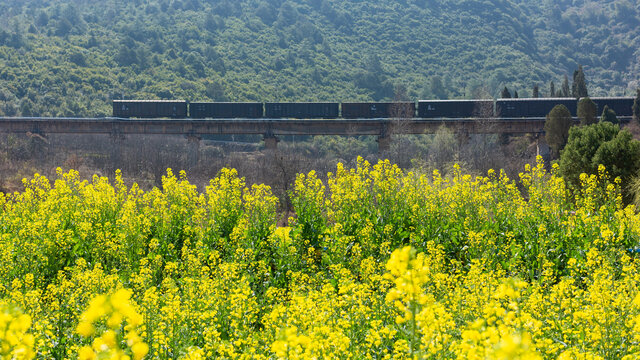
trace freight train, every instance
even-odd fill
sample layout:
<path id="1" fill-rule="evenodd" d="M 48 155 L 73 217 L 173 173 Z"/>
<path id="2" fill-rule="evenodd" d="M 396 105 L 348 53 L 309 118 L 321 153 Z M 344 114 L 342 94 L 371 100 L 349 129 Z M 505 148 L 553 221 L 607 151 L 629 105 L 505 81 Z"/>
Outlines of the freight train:
<path id="1" fill-rule="evenodd" d="M 341 103 L 325 102 L 321 103 L 311 102 L 302 103 L 284 102 L 275 103 L 247 102 L 189 102 L 182 100 L 113 100 L 113 116 L 119 118 L 182 118 L 205 119 L 232 119 L 236 118 L 253 119 L 341 119 L 410 118 L 437 119 L 444 118 L 526 118 L 545 117 L 555 105 L 565 105 L 574 117 L 576 116 L 578 100 L 573 98 L 518 98 L 520 99 L 477 100 L 421 100 L 416 102 L 345 102 Z M 594 97 L 590 99 L 596 104 L 599 115 L 606 105 L 615 111 L 619 117 L 631 117 L 634 97 Z"/>

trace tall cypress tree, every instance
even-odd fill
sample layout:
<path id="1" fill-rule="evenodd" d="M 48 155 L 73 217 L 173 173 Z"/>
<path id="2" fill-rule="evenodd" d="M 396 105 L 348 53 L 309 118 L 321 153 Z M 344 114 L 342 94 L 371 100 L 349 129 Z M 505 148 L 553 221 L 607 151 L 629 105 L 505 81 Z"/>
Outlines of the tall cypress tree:
<path id="1" fill-rule="evenodd" d="M 576 98 L 588 97 L 588 93 L 586 83 L 585 75 L 581 64 L 579 67 L 576 71 L 575 70 L 573 75 L 572 92 L 572 96 Z"/>
<path id="2" fill-rule="evenodd" d="M 640 122 L 640 88 L 638 88 L 637 91 L 636 97 L 632 108 L 633 112 L 633 116 L 636 121 Z"/>
<path id="3" fill-rule="evenodd" d="M 534 98 L 538 98 L 539 96 L 539 88 L 537 84 L 535 84 L 533 88 L 532 97 Z"/>
<path id="4" fill-rule="evenodd" d="M 556 97 L 555 86 L 554 82 L 552 81 L 550 81 L 550 86 L 549 84 L 550 90 L 550 94 L 549 96 L 553 98 L 554 97 Z"/>
<path id="5" fill-rule="evenodd" d="M 505 86 L 501 94 L 501 98 L 510 98 L 512 97 L 511 94 L 506 86 Z"/>
<path id="6" fill-rule="evenodd" d="M 561 93 L 559 97 L 569 97 L 570 95 L 570 91 L 568 79 L 568 77 L 565 73 L 564 77 L 561 90 L 560 89 Z"/>
<path id="7" fill-rule="evenodd" d="M 514 90 L 514 98 L 519 98 L 519 96 L 517 90 Z"/>

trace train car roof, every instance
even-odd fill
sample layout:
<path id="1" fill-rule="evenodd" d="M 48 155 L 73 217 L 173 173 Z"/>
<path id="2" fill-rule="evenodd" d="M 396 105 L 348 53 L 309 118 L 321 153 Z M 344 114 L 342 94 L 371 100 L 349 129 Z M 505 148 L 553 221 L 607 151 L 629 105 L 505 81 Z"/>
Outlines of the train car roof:
<path id="1" fill-rule="evenodd" d="M 192 104 L 264 104 L 261 102 L 225 102 L 205 101 L 196 101 L 194 102 L 189 102 Z"/>
<path id="2" fill-rule="evenodd" d="M 265 102 L 265 104 L 339 104 L 339 102 Z"/>
<path id="3" fill-rule="evenodd" d="M 117 102 L 136 103 L 184 103 L 188 102 L 185 100 L 113 100 L 113 102 Z"/>
<path id="4" fill-rule="evenodd" d="M 576 98 L 570 97 L 557 97 L 551 98 L 545 97 L 547 98 L 502 98 L 495 100 L 498 101 L 520 101 L 524 100 L 529 101 L 550 101 L 548 100 L 555 101 L 576 101 Z"/>
<path id="5" fill-rule="evenodd" d="M 631 96 L 619 96 L 615 97 L 588 97 L 591 99 L 604 100 L 608 99 L 619 100 L 624 100 L 635 99 L 635 97 Z"/>
<path id="6" fill-rule="evenodd" d="M 430 99 L 432 100 L 427 99 L 425 100 L 419 100 L 419 102 L 474 102 L 483 101 L 492 102 L 495 100 L 491 99 Z"/>

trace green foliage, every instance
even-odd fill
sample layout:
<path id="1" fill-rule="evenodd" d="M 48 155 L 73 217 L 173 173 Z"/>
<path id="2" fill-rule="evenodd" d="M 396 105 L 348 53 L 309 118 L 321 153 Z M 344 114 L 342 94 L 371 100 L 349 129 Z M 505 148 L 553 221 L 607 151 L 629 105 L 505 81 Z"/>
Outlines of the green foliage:
<path id="1" fill-rule="evenodd" d="M 590 91 L 599 95 L 624 92 L 628 83 L 633 80 L 640 40 L 637 35 L 638 11 L 633 6 L 623 11 L 605 11 L 617 1 L 605 0 L 600 7 L 578 2 L 539 2 L 501 1 L 491 6 L 477 0 L 442 0 L 437 3 L 395 0 L 381 3 L 370 0 L 351 2 L 333 0 L 315 1 L 207 1 L 203 0 L 173 1 L 158 0 L 134 1 L 4 1 L 0 5 L 5 26 L 0 31 L 0 94 L 0 107 L 5 115 L 22 115 L 22 110 L 35 116 L 101 116 L 110 114 L 110 99 L 132 98 L 245 101 L 363 101 L 393 99 L 395 84 L 405 84 L 409 98 L 416 99 L 423 95 L 452 98 L 470 97 L 483 85 L 493 98 L 505 87 L 521 89 L 557 78 L 581 62 L 590 72 Z M 570 96 L 568 85 L 558 92 Z M 27 97 L 31 102 L 22 107 Z"/>
<path id="2" fill-rule="evenodd" d="M 608 105 L 605 105 L 600 120 L 600 122 L 607 122 L 615 124 L 619 124 L 619 121 L 614 110 L 609 108 Z"/>
<path id="3" fill-rule="evenodd" d="M 572 128 L 569 133 L 569 139 L 566 147 L 562 152 L 560 160 L 560 173 L 568 183 L 577 188 L 580 184 L 580 173 L 597 174 L 599 165 L 604 165 L 611 178 L 620 177 L 623 183 L 627 184 L 640 170 L 640 142 L 632 139 L 631 133 L 626 130 L 620 130 L 619 126 L 608 122 L 601 122 L 593 125 Z M 629 201 L 629 193 L 624 193 Z"/>
<path id="4" fill-rule="evenodd" d="M 365 70 L 357 73 L 354 78 L 354 83 L 358 88 L 365 89 L 369 92 L 371 97 L 375 100 L 379 100 L 392 97 L 394 93 L 394 87 L 392 82 L 388 78 L 382 66 L 379 57 L 374 54 L 369 56 L 365 65 Z"/>
<path id="5" fill-rule="evenodd" d="M 512 98 L 511 94 L 507 87 L 505 86 L 501 93 L 501 98 Z"/>
<path id="6" fill-rule="evenodd" d="M 546 117 L 546 119 L 544 127 L 546 139 L 549 145 L 554 151 L 556 155 L 560 153 L 560 150 L 564 147 L 567 142 L 569 134 L 569 130 L 573 123 L 571 114 L 565 105 L 556 105 Z"/>
<path id="7" fill-rule="evenodd" d="M 629 192 L 633 195 L 633 204 L 636 208 L 640 208 L 640 176 L 636 176 L 636 177 L 632 179 L 628 187 Z"/>
<path id="8" fill-rule="evenodd" d="M 327 224 L 326 218 L 325 197 L 325 188 L 313 170 L 306 176 L 300 173 L 296 178 L 294 189 L 290 195 L 292 204 L 296 215 L 295 224 L 300 230 L 300 236 L 307 244 L 316 248 L 319 246 L 321 236 L 325 231 Z"/>
<path id="9" fill-rule="evenodd" d="M 446 99 L 447 97 L 447 93 L 445 88 L 442 82 L 442 80 L 439 76 L 435 76 L 431 78 L 431 94 L 432 92 L 434 98 L 439 99 Z"/>
<path id="10" fill-rule="evenodd" d="M 589 97 L 588 93 L 587 88 L 585 75 L 581 64 L 578 69 L 574 71 L 573 77 L 572 90 L 572 96 L 576 98 Z"/>
<path id="11" fill-rule="evenodd" d="M 564 76 L 560 94 L 556 94 L 560 97 L 569 97 L 570 95 L 569 83 L 567 75 L 565 74 Z"/>
<path id="12" fill-rule="evenodd" d="M 578 102 L 577 109 L 577 115 L 580 119 L 582 125 L 589 125 L 593 124 L 597 122 L 597 107 L 595 103 L 588 97 L 584 97 Z"/>

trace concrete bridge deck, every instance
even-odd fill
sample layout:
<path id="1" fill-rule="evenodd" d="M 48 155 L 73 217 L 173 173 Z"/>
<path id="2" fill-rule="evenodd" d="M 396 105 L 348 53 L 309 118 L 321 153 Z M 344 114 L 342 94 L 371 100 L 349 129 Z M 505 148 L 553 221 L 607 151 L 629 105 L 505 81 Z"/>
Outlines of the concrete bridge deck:
<path id="1" fill-rule="evenodd" d="M 291 135 L 369 135 L 378 137 L 379 146 L 383 150 L 388 148 L 391 134 L 424 134 L 435 133 L 440 127 L 444 126 L 461 135 L 502 133 L 507 134 L 543 134 L 545 118 L 497 118 L 457 119 L 425 119 L 419 118 L 403 119 L 229 119 L 128 119 L 107 117 L 103 118 L 11 117 L 0 117 L 0 133 L 31 133 L 45 137 L 49 134 L 107 134 L 116 138 L 128 135 L 140 134 L 161 135 L 183 135 L 193 140 L 198 140 L 200 136 L 214 134 L 258 134 L 264 136 L 266 148 L 273 148 L 277 146 L 278 136 Z"/>
<path id="2" fill-rule="evenodd" d="M 371 135 L 384 136 L 390 134 L 420 134 L 433 133 L 443 125 L 455 131 L 469 134 L 478 133 L 502 133 L 519 134 L 543 132 L 545 118 L 507 119 L 488 118 L 484 119 L 189 119 L 135 119 L 109 118 L 58 118 L 36 117 L 0 117 L 0 132 L 11 133 L 37 133 L 41 135 L 52 134 L 153 134 L 176 135 L 235 134 L 260 134 L 273 136 L 284 135 Z"/>

